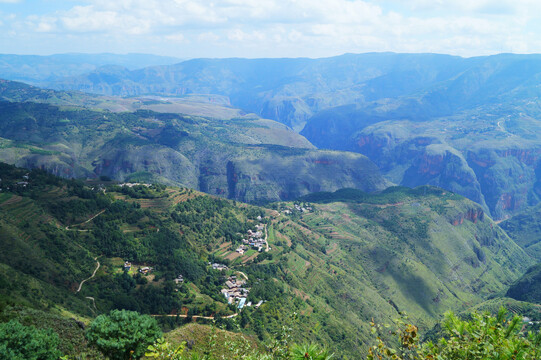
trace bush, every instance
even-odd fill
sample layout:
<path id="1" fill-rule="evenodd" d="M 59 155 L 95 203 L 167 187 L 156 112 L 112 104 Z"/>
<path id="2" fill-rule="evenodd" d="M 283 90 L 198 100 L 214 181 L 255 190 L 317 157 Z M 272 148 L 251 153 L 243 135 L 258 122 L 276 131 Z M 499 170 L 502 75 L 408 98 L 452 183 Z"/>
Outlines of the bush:
<path id="1" fill-rule="evenodd" d="M 478 360 L 490 360 L 494 359 L 505 360 L 539 360 L 541 355 L 541 332 L 525 334 L 521 332 L 522 322 L 518 315 L 508 320 L 506 316 L 506 310 L 502 307 L 496 317 L 486 313 L 473 313 L 470 320 L 461 320 L 452 313 L 447 313 L 443 324 L 444 334 L 437 343 L 427 342 L 420 345 L 416 326 L 409 324 L 399 323 L 398 329 L 393 332 L 399 339 L 397 346 L 391 347 L 378 336 L 378 344 L 373 346 L 369 350 L 368 359 L 425 360 L 434 359 L 457 360 L 461 359 Z M 382 329 L 372 323 L 372 331 L 376 333 Z"/>
<path id="2" fill-rule="evenodd" d="M 59 340 L 58 335 L 51 330 L 39 330 L 32 326 L 24 326 L 14 319 L 6 323 L 0 324 L 0 358 L 14 360 L 57 360 L 61 354 L 57 348 L 59 344 Z"/>
<path id="3" fill-rule="evenodd" d="M 107 315 L 100 315 L 93 321 L 87 332 L 87 337 L 90 343 L 94 345 L 106 356 L 113 360 L 118 360 L 137 359 L 144 355 L 145 350 L 149 345 L 154 343 L 162 335 L 156 320 L 147 315 L 141 315 L 136 312 L 124 310 L 113 310 Z"/>

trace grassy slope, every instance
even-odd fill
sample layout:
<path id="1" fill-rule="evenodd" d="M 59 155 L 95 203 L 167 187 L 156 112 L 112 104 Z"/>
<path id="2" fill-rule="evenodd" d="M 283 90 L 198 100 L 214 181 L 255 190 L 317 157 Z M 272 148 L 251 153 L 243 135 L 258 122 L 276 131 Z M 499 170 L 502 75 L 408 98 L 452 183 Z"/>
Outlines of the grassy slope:
<path id="1" fill-rule="evenodd" d="M 298 216 L 278 216 L 269 230 L 272 247 L 284 254 L 274 259 L 285 269 L 281 276 L 294 294 L 308 305 L 302 323 L 314 328 L 323 325 L 323 331 L 316 336 L 323 342 L 333 343 L 338 347 L 358 351 L 369 336 L 369 320 L 373 318 L 381 322 L 389 322 L 401 311 L 406 311 L 420 327 L 430 328 L 446 310 L 459 311 L 505 291 L 510 283 L 519 277 L 532 260 L 487 217 L 474 219 L 472 214 L 481 210 L 477 205 L 463 198 L 439 190 L 429 191 L 427 195 L 399 190 L 399 194 L 368 196 L 364 194 L 363 204 L 355 201 L 313 204 L 315 211 Z M 289 203 L 278 206 L 293 206 Z"/>
<path id="2" fill-rule="evenodd" d="M 527 209 L 511 218 L 501 223 L 500 225 L 509 235 L 515 242 L 525 249 L 525 251 L 538 261 L 541 261 L 541 224 L 539 220 L 541 217 L 541 206 L 537 206 L 532 208 Z"/>
<path id="3" fill-rule="evenodd" d="M 507 293 L 507 296 L 518 300 L 531 302 L 541 304 L 541 264 L 538 264 L 528 269 L 528 271 L 510 287 Z"/>
<path id="4" fill-rule="evenodd" d="M 133 247 L 140 257 L 133 266 L 153 265 L 150 256 L 159 226 L 161 234 L 168 229 L 181 232 L 190 245 L 189 251 L 206 260 L 211 252 L 227 254 L 236 245 L 226 245 L 221 229 L 231 216 L 245 222 L 261 212 L 265 212 L 271 251 L 257 256 L 251 265 L 251 252 L 235 261 L 231 267 L 248 274 L 253 283 L 255 300 L 269 300 L 258 309 L 248 308 L 237 319 L 245 332 L 269 341 L 277 334 L 292 312 L 299 313 L 299 319 L 293 323 L 295 341 L 312 340 L 331 345 L 335 351 L 355 357 L 364 351 L 369 335 L 369 319 L 388 323 L 399 311 L 405 311 L 424 328 L 431 327 L 447 309 L 457 310 L 480 303 L 488 297 L 505 291 L 507 285 L 516 279 L 531 261 L 487 216 L 481 217 L 479 207 L 469 201 L 437 189 L 417 190 L 392 189 L 380 195 L 344 196 L 339 203 L 330 200 L 312 205 L 314 210 L 301 216 L 297 213 L 282 216 L 276 211 L 215 199 L 191 190 L 167 188 L 168 196 L 149 199 L 135 198 L 114 191 L 109 194 L 118 199 L 138 203 L 148 216 L 136 217 L 128 222 L 130 210 L 119 218 L 107 213 L 93 221 L 76 226 L 100 210 L 87 207 L 67 215 L 51 212 L 50 203 L 61 204 L 77 198 L 70 192 L 66 182 L 60 181 L 61 186 L 47 185 L 33 192 L 33 197 L 2 193 L 0 206 L 3 238 L 1 290 L 7 301 L 63 314 L 67 311 L 87 316 L 106 311 L 126 296 L 110 279 L 118 270 L 127 251 Z M 231 313 L 221 301 L 216 301 L 206 290 L 211 284 L 193 279 L 176 294 L 191 314 Z M 113 253 L 108 247 L 100 248 L 94 237 L 111 220 L 128 242 Z M 166 287 L 165 270 L 158 268 L 144 287 L 160 291 Z M 89 280 L 78 295 L 74 290 L 81 280 L 90 276 L 97 256 L 102 265 L 95 279 Z M 180 324 L 165 317 L 162 322 L 168 328 Z M 183 216 L 180 223 L 170 221 L 173 211 Z M 104 286 L 113 287 L 115 300 L 105 291 Z M 95 297 L 96 309 L 85 296 Z M 278 203 L 277 207 L 292 207 L 292 203 Z M 189 206 L 180 212 L 176 204 Z M 18 178 L 26 172 L 22 170 L 13 178 Z M 166 250 L 180 255 L 181 250 Z M 128 295 L 137 299 L 134 290 Z M 209 282 L 217 280 L 210 275 Z"/>

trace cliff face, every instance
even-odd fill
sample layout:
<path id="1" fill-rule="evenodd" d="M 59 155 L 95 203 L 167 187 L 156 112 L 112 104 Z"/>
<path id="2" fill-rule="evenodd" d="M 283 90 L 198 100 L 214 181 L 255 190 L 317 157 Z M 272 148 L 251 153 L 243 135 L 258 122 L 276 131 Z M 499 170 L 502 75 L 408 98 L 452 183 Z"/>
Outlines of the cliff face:
<path id="1" fill-rule="evenodd" d="M 475 224 L 479 221 L 483 221 L 485 215 L 483 210 L 478 208 L 472 208 L 465 211 L 467 212 L 462 212 L 456 215 L 453 215 L 450 220 L 450 223 L 454 226 L 462 225 L 463 224 L 465 220 L 467 220 Z"/>
<path id="2" fill-rule="evenodd" d="M 497 219 L 501 219 L 512 215 L 530 205 L 536 204 L 540 200 L 541 158 L 541 146 L 536 141 L 521 139 L 517 136 L 502 136 L 498 127 L 494 127 L 494 122 L 501 125 L 502 121 L 479 121 L 479 129 L 467 129 L 443 120 L 435 123 L 428 122 L 416 123 L 404 121 L 396 121 L 380 123 L 367 127 L 353 136 L 352 150 L 366 155 L 376 163 L 388 179 L 397 184 L 412 187 L 425 184 L 438 186 L 460 194 L 480 204 L 488 214 Z"/>
<path id="3" fill-rule="evenodd" d="M 239 119 L 225 120 L 157 113 L 145 110 L 133 113 L 113 113 L 80 109 L 66 110 L 44 104 L 0 102 L 0 160 L 28 168 L 39 167 L 62 177 L 93 178 L 104 175 L 120 181 L 141 176 L 163 183 L 186 186 L 219 196 L 250 202 L 288 200 L 315 191 L 333 191 L 343 187 L 355 188 L 370 191 L 383 190 L 387 184 L 374 164 L 361 154 L 318 150 L 304 138 L 281 124 L 252 117 Z"/>
<path id="4" fill-rule="evenodd" d="M 308 193 L 322 191 L 335 191 L 342 188 L 355 188 L 368 192 L 383 190 L 386 184 L 382 179 L 378 169 L 372 162 L 362 155 L 351 153 L 344 153 L 333 151 L 309 151 L 305 153 L 286 156 L 281 156 L 277 154 L 269 154 L 265 157 L 246 159 L 235 159 L 227 164 L 228 197 L 247 202 L 251 202 L 262 198 L 270 200 L 291 200 Z"/>
<path id="5" fill-rule="evenodd" d="M 364 154 L 375 162 L 390 181 L 403 186 L 414 187 L 427 184 L 437 186 L 454 192 L 464 196 L 480 204 L 488 211 L 490 210 L 485 201 L 481 186 L 476 174 L 460 152 L 436 138 L 424 136 L 410 138 L 390 133 L 362 133 L 356 140 L 356 151 Z"/>

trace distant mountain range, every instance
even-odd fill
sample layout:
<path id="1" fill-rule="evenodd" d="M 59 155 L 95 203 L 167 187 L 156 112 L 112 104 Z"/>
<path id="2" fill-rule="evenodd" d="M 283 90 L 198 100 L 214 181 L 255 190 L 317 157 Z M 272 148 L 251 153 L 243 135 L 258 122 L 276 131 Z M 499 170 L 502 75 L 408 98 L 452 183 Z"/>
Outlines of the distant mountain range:
<path id="1" fill-rule="evenodd" d="M 156 65 L 168 65 L 183 61 L 178 58 L 152 55 L 146 54 L 127 54 L 123 55 L 107 53 L 94 54 L 70 53 L 68 54 L 57 54 L 45 56 L 29 55 L 0 54 L 0 78 L 21 81 L 36 85 L 44 85 L 61 78 L 79 75 L 93 71 L 102 66 L 109 65 L 123 66 L 129 69 L 136 69 Z"/>
<path id="2" fill-rule="evenodd" d="M 262 119 L 254 115 L 241 115 L 239 111 L 222 105 L 188 99 L 182 103 L 148 99 L 133 99 L 127 102 L 123 99 L 43 90 L 16 82 L 0 81 L 0 127 L 0 160 L 29 168 L 41 168 L 63 177 L 92 178 L 106 176 L 123 181 L 151 181 L 184 186 L 229 198 L 249 202 L 287 200 L 316 191 L 332 191 L 347 187 L 370 191 L 383 190 L 388 184 L 374 164 L 362 154 L 317 149 L 303 137 L 278 122 Z M 152 111 L 153 107 L 163 111 L 183 109 L 195 113 L 211 112 L 221 116 L 217 118 Z M 113 112 L 101 109 L 106 107 L 136 111 Z"/>
<path id="3" fill-rule="evenodd" d="M 352 151 L 366 155 L 379 167 L 386 179 L 398 185 L 413 186 L 428 184 L 439 186 L 466 196 L 482 205 L 487 212 L 499 220 L 508 217 L 524 208 L 538 203 L 541 195 L 540 169 L 541 139 L 541 110 L 539 104 L 541 73 L 541 55 L 521 55 L 507 54 L 470 58 L 433 54 L 368 53 L 352 54 L 320 59 L 194 59 L 173 64 L 131 69 L 119 61 L 93 69 L 88 72 L 55 77 L 41 83 L 59 90 L 76 90 L 105 95 L 161 97 L 168 101 L 174 97 L 219 99 L 220 104 L 283 123 L 303 135 L 318 148 Z M 115 100 L 109 102 L 120 108 L 121 101 Z M 133 110 L 131 105 L 124 108 Z"/>

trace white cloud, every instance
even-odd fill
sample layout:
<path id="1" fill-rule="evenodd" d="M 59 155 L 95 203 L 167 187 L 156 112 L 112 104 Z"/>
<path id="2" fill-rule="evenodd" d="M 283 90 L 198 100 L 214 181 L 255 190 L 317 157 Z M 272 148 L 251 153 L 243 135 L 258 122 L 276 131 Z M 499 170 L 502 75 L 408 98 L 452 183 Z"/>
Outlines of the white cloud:
<path id="1" fill-rule="evenodd" d="M 162 52 L 184 57 L 209 56 L 327 56 L 347 52 L 383 51 L 412 52 L 444 52 L 469 56 L 509 50 L 510 45 L 524 52 L 541 52 L 537 34 L 540 30 L 541 0 L 410 0 L 406 2 L 399 0 L 212 0 L 70 0 L 75 4 L 50 13 L 26 16 L 24 20 L 3 20 L 19 33 L 26 32 L 27 37 L 31 37 L 31 31 L 54 36 L 67 47 L 77 41 L 97 41 L 96 46 L 103 42 L 103 51 L 117 51 L 106 47 L 115 41 L 124 48 L 130 46 L 130 51 L 145 51 L 162 43 Z M 183 44 L 181 55 L 170 51 L 180 51 L 178 47 L 165 47 L 167 41 Z"/>
<path id="2" fill-rule="evenodd" d="M 183 43 L 187 42 L 187 41 L 184 35 L 180 33 L 178 33 L 174 34 L 166 35 L 165 38 L 166 40 L 178 43 Z"/>

